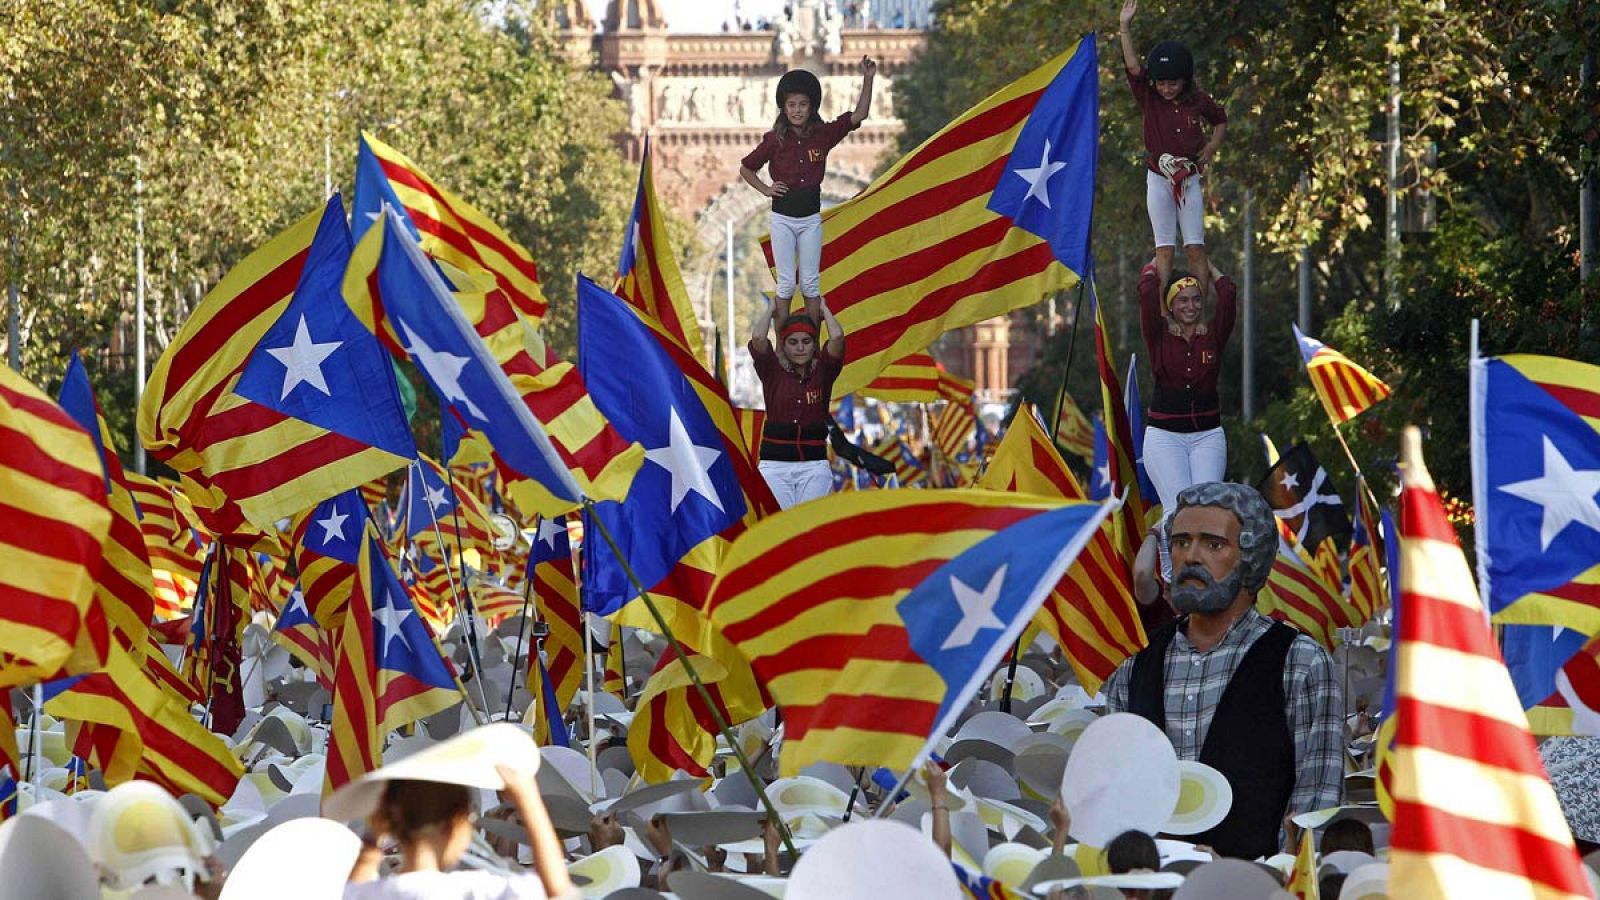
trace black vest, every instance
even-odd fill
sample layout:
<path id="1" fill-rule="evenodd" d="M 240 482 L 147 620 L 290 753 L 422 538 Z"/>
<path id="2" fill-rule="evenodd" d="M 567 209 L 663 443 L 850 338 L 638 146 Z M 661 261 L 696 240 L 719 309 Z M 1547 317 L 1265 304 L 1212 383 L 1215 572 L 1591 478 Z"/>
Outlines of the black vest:
<path id="1" fill-rule="evenodd" d="M 1247 651 L 1215 708 L 1198 760 L 1222 772 L 1233 791 L 1233 804 L 1226 818 L 1213 829 L 1183 839 L 1210 846 L 1223 856 L 1253 859 L 1278 853 L 1278 836 L 1295 783 L 1295 754 L 1285 706 L 1283 675 L 1288 649 L 1299 633 L 1283 623 L 1274 623 Z M 1179 622 L 1173 622 L 1152 635 L 1149 645 L 1136 656 L 1131 675 L 1128 711 L 1143 716 L 1165 732 L 1165 655 Z"/>

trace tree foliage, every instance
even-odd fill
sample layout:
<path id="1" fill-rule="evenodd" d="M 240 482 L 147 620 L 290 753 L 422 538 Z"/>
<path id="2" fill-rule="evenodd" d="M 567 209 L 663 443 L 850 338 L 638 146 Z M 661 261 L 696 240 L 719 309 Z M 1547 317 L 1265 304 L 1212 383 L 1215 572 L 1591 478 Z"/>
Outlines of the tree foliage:
<path id="1" fill-rule="evenodd" d="M 142 199 L 152 361 L 203 291 L 252 248 L 324 200 L 324 177 L 349 196 L 358 133 L 368 129 L 411 156 L 431 175 L 480 207 L 533 251 L 552 304 L 548 333 L 556 347 L 570 350 L 575 272 L 608 273 L 630 201 L 631 177 L 610 139 L 624 122 L 604 80 L 573 67 L 530 4 L 482 4 L 468 0 L 143 0 L 0 0 L 0 186 L 4 244 L 0 280 L 17 285 L 21 296 L 24 372 L 43 385 L 56 381 L 70 349 L 85 348 L 123 448 L 131 446 L 135 204 Z"/>

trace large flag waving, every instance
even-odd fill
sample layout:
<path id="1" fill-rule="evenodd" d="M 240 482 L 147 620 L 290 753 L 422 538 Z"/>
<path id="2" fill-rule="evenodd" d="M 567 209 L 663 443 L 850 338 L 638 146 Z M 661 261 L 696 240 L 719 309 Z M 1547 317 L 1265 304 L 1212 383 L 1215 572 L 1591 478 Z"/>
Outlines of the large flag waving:
<path id="1" fill-rule="evenodd" d="M 1091 33 L 1074 47 L 985 99 L 906 155 L 858 196 L 823 213 L 822 287 L 849 337 L 851 352 L 833 390 L 837 396 L 860 390 L 889 365 L 927 347 L 943 333 L 1038 301 L 1045 294 L 1073 286 L 1086 270 L 1098 148 L 1098 76 L 1095 39 Z"/>
<path id="2" fill-rule="evenodd" d="M 1591 897 L 1567 822 L 1549 783 L 1456 538 L 1422 458 L 1419 432 L 1409 427 L 1402 442 L 1401 605 L 1396 725 L 1392 761 L 1394 771 L 1390 895 L 1398 897 Z"/>
<path id="3" fill-rule="evenodd" d="M 1479 575 L 1488 606 L 1496 623 L 1558 625 L 1593 635 L 1600 632 L 1600 367 L 1554 357 L 1517 355 L 1473 360 L 1472 398 L 1473 422 L 1472 452 Z"/>
<path id="4" fill-rule="evenodd" d="M 781 768 L 788 775 L 816 761 L 906 769 L 943 733 L 1003 656 L 1100 525 L 1109 506 L 987 491 L 872 491 L 830 495 L 762 520 L 734 541 L 706 606 L 707 614 L 749 662 L 783 712 L 786 736 Z"/>
<path id="5" fill-rule="evenodd" d="M 463 269 L 481 271 L 491 275 L 519 312 L 533 322 L 541 320 L 548 308 L 531 254 L 485 214 L 433 181 L 403 154 L 369 134 L 363 132 L 358 153 L 354 205 L 354 230 L 357 240 L 380 218 L 385 204 L 402 211 L 402 220 L 408 232 L 418 239 L 428 254 Z"/>
<path id="6" fill-rule="evenodd" d="M 706 350 L 697 319 L 674 254 L 654 187 L 652 147 L 646 138 L 634 203 L 626 228 L 618 269 L 616 294 L 656 321 L 671 339 L 704 363 L 706 359 Z"/>
<path id="7" fill-rule="evenodd" d="M 397 456 L 370 443 L 249 400 L 233 391 L 249 359 L 279 320 L 293 297 L 327 271 L 322 265 L 307 266 L 321 222 L 337 214 L 331 206 L 307 215 L 243 259 L 203 298 L 157 362 L 139 406 L 139 438 L 152 455 L 180 472 L 199 519 L 212 533 L 252 535 L 271 530 L 273 523 L 340 491 L 362 484 L 397 468 Z M 308 356 L 290 355 L 308 383 L 291 386 L 286 370 L 278 390 L 316 391 Z M 327 338 L 300 345 L 309 353 L 327 350 Z M 298 354 L 293 339 L 280 349 Z"/>

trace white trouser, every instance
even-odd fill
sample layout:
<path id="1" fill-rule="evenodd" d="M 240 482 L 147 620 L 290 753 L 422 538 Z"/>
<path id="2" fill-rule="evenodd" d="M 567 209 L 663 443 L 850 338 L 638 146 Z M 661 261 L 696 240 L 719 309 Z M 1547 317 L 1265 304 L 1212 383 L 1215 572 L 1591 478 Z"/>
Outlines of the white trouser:
<path id="1" fill-rule="evenodd" d="M 1181 205 L 1174 201 L 1171 183 L 1163 176 L 1147 169 L 1147 208 L 1153 231 L 1155 247 L 1175 247 L 1180 227 L 1184 246 L 1204 245 L 1204 204 L 1199 175 L 1192 175 L 1183 181 L 1183 201 Z"/>
<path id="2" fill-rule="evenodd" d="M 822 237 L 820 213 L 798 218 L 772 212 L 770 216 L 771 243 L 777 280 L 777 297 L 781 300 L 791 300 L 796 290 L 796 271 L 798 266 L 798 284 L 803 297 L 820 297 L 820 264 Z"/>
<path id="3" fill-rule="evenodd" d="M 1146 472 L 1157 491 L 1165 515 L 1170 516 L 1175 510 L 1178 495 L 1186 488 L 1195 484 L 1222 480 L 1225 471 L 1227 451 L 1225 435 L 1221 427 L 1190 433 L 1172 432 L 1148 425 L 1144 433 L 1143 460 Z"/>
<path id="4" fill-rule="evenodd" d="M 759 470 L 783 510 L 799 504 L 829 494 L 832 486 L 832 473 L 827 460 L 805 461 L 792 462 L 788 461 L 762 460 L 759 464 Z"/>

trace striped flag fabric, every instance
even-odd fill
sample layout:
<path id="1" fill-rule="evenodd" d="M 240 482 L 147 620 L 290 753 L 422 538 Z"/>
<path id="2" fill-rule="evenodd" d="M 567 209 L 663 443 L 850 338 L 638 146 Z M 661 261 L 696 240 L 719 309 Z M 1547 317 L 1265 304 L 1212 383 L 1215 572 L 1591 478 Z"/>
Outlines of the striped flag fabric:
<path id="1" fill-rule="evenodd" d="M 473 578 L 469 590 L 474 611 L 492 627 L 507 618 L 518 614 L 524 606 L 524 599 L 521 594 L 498 582 L 480 575 Z"/>
<path id="2" fill-rule="evenodd" d="M 930 346 L 942 333 L 1034 303 L 1049 292 L 1070 289 L 1087 270 L 1090 223 L 1098 148 L 1098 75 L 1094 35 L 978 103 L 906 155 L 853 199 L 823 212 L 822 291 L 850 338 L 851 352 L 833 390 L 837 396 L 861 390 L 892 363 Z"/>
<path id="3" fill-rule="evenodd" d="M 140 513 L 140 524 L 152 570 L 152 587 L 156 618 L 169 621 L 182 615 L 192 607 L 205 549 L 196 524 L 189 515 L 187 503 L 180 503 L 174 495 L 175 487 L 133 472 L 125 472 L 124 476 Z"/>
<path id="4" fill-rule="evenodd" d="M 1095 316 L 1095 344 L 1104 422 L 1108 446 L 1108 472 L 1113 497 L 1126 495 L 1123 505 L 1123 520 L 1116 547 L 1131 563 L 1143 540 L 1148 512 L 1147 499 L 1143 497 L 1137 476 L 1133 435 L 1124 402 L 1125 397 L 1107 336 L 1102 307 L 1095 292 L 1091 290 Z"/>
<path id="5" fill-rule="evenodd" d="M 519 313 L 535 324 L 545 316 L 548 306 L 531 253 L 484 213 L 430 178 L 409 158 L 369 133 L 363 132 L 358 151 L 353 220 L 357 240 L 375 222 L 385 203 L 404 212 L 404 225 L 429 255 L 463 269 L 482 271 L 491 275 Z"/>
<path id="6" fill-rule="evenodd" d="M 1559 697 L 1566 702 L 1571 718 L 1570 729 L 1572 733 L 1589 736 L 1600 736 L 1600 635 L 1595 635 L 1567 660 L 1555 677 L 1556 690 Z"/>
<path id="7" fill-rule="evenodd" d="M 43 689 L 46 713 L 96 726 L 92 760 L 104 770 L 109 785 L 137 776 L 160 784 L 177 796 L 192 791 L 216 807 L 232 795 L 244 768 L 221 738 L 196 721 L 189 712 L 189 702 L 155 682 L 127 652 L 116 646 L 102 669 L 89 675 L 47 683 Z M 113 759 L 101 754 L 116 746 Z"/>
<path id="8" fill-rule="evenodd" d="M 383 550 L 373 525 L 366 525 L 359 565 L 358 592 L 351 597 L 350 606 L 370 609 L 371 625 L 370 643 L 372 647 L 375 678 L 375 712 L 380 736 L 461 702 L 453 666 L 444 658 L 432 632 L 416 609 Z"/>
<path id="9" fill-rule="evenodd" d="M 786 732 L 780 768 L 788 776 L 817 761 L 906 769 L 925 754 L 930 741 L 944 732 L 1007 651 L 1103 520 L 1108 506 L 978 490 L 949 491 L 874 491 L 829 495 L 762 520 L 734 541 L 705 606 L 707 616 L 748 662 L 781 710 Z"/>
<path id="10" fill-rule="evenodd" d="M 251 539 L 283 517 L 296 513 L 331 495 L 379 477 L 396 467 L 394 454 L 327 428 L 245 399 L 233 391 L 251 355 L 280 318 L 307 273 L 307 260 L 325 210 L 316 210 L 297 221 L 239 262 L 197 305 L 155 365 L 139 405 L 138 422 L 139 439 L 154 457 L 178 471 L 201 522 L 213 534 L 235 534 Z"/>
<path id="11" fill-rule="evenodd" d="M 953 464 L 958 457 L 966 452 L 968 441 L 974 436 L 978 421 L 969 401 L 965 403 L 948 401 L 936 416 L 931 431 L 932 440 L 948 464 Z"/>
<path id="12" fill-rule="evenodd" d="M 1314 639 L 1331 651 L 1337 642 L 1337 628 L 1351 624 L 1344 615 L 1343 598 L 1338 588 L 1329 585 L 1314 570 L 1311 563 L 1282 519 L 1278 519 L 1279 535 L 1279 548 L 1265 586 L 1257 597 L 1257 608 L 1264 614 L 1288 623 Z"/>
<path id="13" fill-rule="evenodd" d="M 336 644 L 332 699 L 333 714 L 327 741 L 323 797 L 347 783 L 379 767 L 382 763 L 383 733 L 379 731 L 377 665 L 373 638 L 373 612 L 370 602 L 350 602 L 347 606 Z M 362 559 L 370 563 L 371 542 L 362 540 Z"/>
<path id="14" fill-rule="evenodd" d="M 271 634 L 273 640 L 302 662 L 316 677 L 319 682 L 332 694 L 335 674 L 334 646 L 330 632 L 318 624 L 311 614 L 301 589 L 298 585 L 291 592 L 287 603 L 278 617 Z M 342 621 L 346 611 L 341 607 L 340 616 Z"/>
<path id="15" fill-rule="evenodd" d="M 1402 438 L 1401 589 L 1397 723 L 1393 752 L 1395 812 L 1390 842 L 1391 896 L 1592 897 L 1566 821 L 1546 775 L 1456 538 L 1423 460 L 1420 433 L 1409 427 Z"/>
<path id="16" fill-rule="evenodd" d="M 113 516 L 103 548 L 105 562 L 96 585 L 96 601 L 104 612 L 115 637 L 136 661 L 143 661 L 150 625 L 155 613 L 152 568 L 139 519 L 140 513 L 129 487 L 108 428 L 105 424 L 81 359 L 75 350 L 69 360 L 58 398 L 60 405 L 89 436 L 101 461 L 108 504 Z"/>
<path id="17" fill-rule="evenodd" d="M 1336 424 L 1341 424 L 1359 415 L 1391 394 L 1391 388 L 1375 376 L 1337 351 L 1300 331 L 1297 326 L 1292 326 L 1299 351 L 1314 390 L 1331 420 Z"/>
<path id="18" fill-rule="evenodd" d="M 50 678 L 93 670 L 103 664 L 110 647 L 109 626 L 96 598 L 96 588 L 105 565 L 105 545 L 112 523 L 102 462 L 91 439 L 62 408 L 16 372 L 0 368 L 0 659 L 0 689 L 29 685 Z"/>
<path id="19" fill-rule="evenodd" d="M 1548 356 L 1512 355 L 1471 361 L 1472 462 L 1479 583 L 1496 624 L 1556 625 L 1591 635 L 1600 634 L 1600 366 Z"/>
<path id="20" fill-rule="evenodd" d="M 539 618 L 548 625 L 548 633 L 543 644 L 547 659 L 544 664 L 545 675 L 557 712 L 566 710 L 580 688 L 585 674 L 584 622 L 569 535 L 565 517 L 538 520 L 528 561 L 534 601 Z M 538 654 L 530 654 L 530 665 Z"/>
<path id="21" fill-rule="evenodd" d="M 976 385 L 975 380 L 962 377 L 950 372 L 943 365 L 938 365 L 939 381 L 938 386 L 939 398 L 949 403 L 961 404 L 970 407 L 973 402 Z"/>
<path id="22" fill-rule="evenodd" d="M 1381 569 L 1385 554 L 1376 520 L 1367 498 L 1367 492 L 1362 484 L 1358 482 L 1357 489 L 1358 508 L 1347 563 L 1346 599 L 1363 623 L 1389 604 L 1387 585 Z"/>
<path id="23" fill-rule="evenodd" d="M 531 666 L 529 674 L 530 694 L 538 698 L 537 703 L 530 703 L 525 715 L 524 722 L 529 715 L 534 717 L 535 740 L 541 746 L 571 746 L 571 737 L 564 718 L 565 708 L 558 703 L 553 687 L 543 661 L 536 652 L 530 655 Z"/>
<path id="24" fill-rule="evenodd" d="M 1033 620 L 1058 643 L 1084 691 L 1095 693 L 1120 662 L 1144 647 L 1148 641 L 1131 590 L 1131 575 L 1124 559 L 1112 549 L 1113 522 L 1107 519 L 1041 607 Z M 1087 499 L 1081 487 L 1041 427 L 1034 410 L 1025 404 L 1018 412 L 978 486 L 986 489 L 1078 500 Z"/>
<path id="25" fill-rule="evenodd" d="M 337 628 L 344 619 L 344 609 L 355 588 L 362 535 L 370 514 L 357 489 L 352 489 L 320 502 L 314 507 L 292 518 L 289 533 L 303 603 L 313 620 L 323 629 Z"/>
<path id="26" fill-rule="evenodd" d="M 647 135 L 641 161 L 636 194 L 625 232 L 614 293 L 660 324 L 661 330 L 710 369 L 705 344 L 694 309 L 680 272 L 654 186 L 652 146 Z"/>
<path id="27" fill-rule="evenodd" d="M 908 354 L 893 361 L 876 374 L 859 392 L 865 396 L 888 402 L 933 402 L 939 398 L 941 368 L 930 353 L 924 350 Z"/>
<path id="28" fill-rule="evenodd" d="M 1057 390 L 1056 402 L 1046 413 L 1054 416 L 1059 408 L 1059 418 L 1055 425 L 1055 443 L 1064 452 L 1072 453 L 1084 462 L 1092 463 L 1095 457 L 1094 428 L 1070 394 L 1066 393 L 1064 387 Z"/>
<path id="29" fill-rule="evenodd" d="M 751 466 L 759 470 L 761 442 L 766 415 L 766 410 L 737 407 L 733 410 L 737 419 L 739 430 L 747 450 L 747 456 Z"/>

